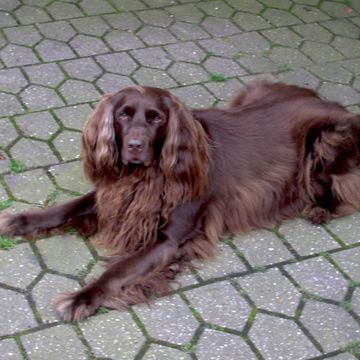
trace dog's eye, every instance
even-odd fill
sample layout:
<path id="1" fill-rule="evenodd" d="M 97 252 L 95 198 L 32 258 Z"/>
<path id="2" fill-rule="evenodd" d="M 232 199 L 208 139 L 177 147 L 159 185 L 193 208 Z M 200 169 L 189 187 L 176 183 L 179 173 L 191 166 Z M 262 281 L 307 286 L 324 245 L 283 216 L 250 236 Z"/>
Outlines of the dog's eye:
<path id="1" fill-rule="evenodd" d="M 130 117 L 125 111 L 121 111 L 118 116 L 120 116 L 118 117 L 122 120 L 129 120 L 130 118 Z"/>
<path id="2" fill-rule="evenodd" d="M 153 124 L 157 124 L 161 122 L 162 121 L 162 117 L 158 114 L 156 113 L 152 113 L 147 116 L 147 119 L 148 123 Z"/>

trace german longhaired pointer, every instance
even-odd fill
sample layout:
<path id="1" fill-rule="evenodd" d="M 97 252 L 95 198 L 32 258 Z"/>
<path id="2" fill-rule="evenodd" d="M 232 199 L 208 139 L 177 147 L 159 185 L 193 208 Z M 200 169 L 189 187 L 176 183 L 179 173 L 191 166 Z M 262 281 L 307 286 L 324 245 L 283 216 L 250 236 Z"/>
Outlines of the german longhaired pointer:
<path id="1" fill-rule="evenodd" d="M 229 234 L 242 233 L 300 215 L 316 224 L 354 212 L 360 205 L 360 116 L 350 113 L 337 103 L 322 100 L 313 90 L 278 83 L 258 82 L 249 85 L 234 97 L 227 108 L 190 109 L 168 91 L 157 88 L 135 86 L 104 96 L 88 120 L 83 133 L 83 160 L 85 173 L 95 186 L 93 191 L 68 203 L 42 210 L 0 215 L 0 234 L 32 237 L 58 229 L 76 226 L 80 232 L 89 236 L 98 233 L 98 245 L 105 247 L 111 256 L 104 274 L 78 291 L 62 294 L 55 299 L 55 308 L 60 317 L 66 321 L 83 319 L 95 313 L 100 306 L 123 309 L 130 305 L 149 301 L 152 294 L 160 295 L 169 292 L 171 280 L 194 259 L 210 259 L 220 238 Z"/>

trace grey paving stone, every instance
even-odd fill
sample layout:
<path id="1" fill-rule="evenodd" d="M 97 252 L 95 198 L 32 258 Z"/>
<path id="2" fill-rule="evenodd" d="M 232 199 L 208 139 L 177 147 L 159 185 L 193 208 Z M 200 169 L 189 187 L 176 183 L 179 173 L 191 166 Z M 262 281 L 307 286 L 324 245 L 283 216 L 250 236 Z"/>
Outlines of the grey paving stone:
<path id="1" fill-rule="evenodd" d="M 150 8 L 153 7 L 157 7 L 170 6 L 176 4 L 176 1 L 174 0 L 143 0 L 143 3 L 147 4 Z"/>
<path id="2" fill-rule="evenodd" d="M 105 37 L 105 39 L 110 46 L 116 51 L 127 50 L 135 49 L 144 47 L 144 45 L 140 39 L 133 34 L 125 31 L 115 30 L 111 30 Z"/>
<path id="3" fill-rule="evenodd" d="M 269 58 L 278 64 L 288 64 L 292 66 L 293 67 L 309 67 L 313 65 L 312 61 L 297 49 L 294 49 L 282 47 L 278 47 L 274 48 L 269 56 Z"/>
<path id="4" fill-rule="evenodd" d="M 309 57 L 317 63 L 331 62 L 339 60 L 341 60 L 343 57 L 339 52 L 329 45 L 316 42 L 306 41 L 305 42 L 302 47 L 302 52 L 309 56 Z"/>
<path id="5" fill-rule="evenodd" d="M 172 21 L 172 19 L 164 10 L 160 9 L 148 9 L 150 10 L 146 10 L 137 12 L 137 16 L 140 18 L 143 23 L 160 27 L 165 27 L 169 26 Z"/>
<path id="6" fill-rule="evenodd" d="M 235 61 L 218 57 L 214 57 L 212 56 L 208 58 L 204 64 L 204 66 L 210 73 L 215 74 L 219 74 L 223 75 L 227 77 L 240 76 L 247 74 L 247 72 L 238 65 Z"/>
<path id="7" fill-rule="evenodd" d="M 145 360 L 166 360 L 170 359 L 185 360 L 189 360 L 192 358 L 187 354 L 182 352 L 176 349 L 164 346 L 153 344 L 151 344 L 144 357 L 142 358 Z"/>
<path id="8" fill-rule="evenodd" d="M 264 6 L 257 1 L 255 0 L 243 0 L 240 2 L 237 0 L 227 0 L 227 3 L 233 7 L 234 8 L 241 11 L 242 10 L 246 9 L 247 12 L 252 13 L 259 13 L 263 10 Z"/>
<path id="9" fill-rule="evenodd" d="M 42 169 L 37 169 L 24 172 L 20 174 L 12 175 L 6 175 L 5 180 L 10 188 L 14 196 L 18 199 L 27 201 L 33 203 L 43 204 L 47 198 L 55 189 L 53 185 Z M 30 150 L 28 150 L 30 154 L 35 154 Z M 36 152 L 36 154 L 41 154 L 40 152 Z M 28 146 L 27 149 L 31 149 Z"/>
<path id="10" fill-rule="evenodd" d="M 360 55 L 360 40 L 356 39 L 346 38 L 347 37 L 336 36 L 334 40 L 332 41 L 332 45 L 341 53 L 346 57 L 349 58 L 359 57 Z"/>
<path id="11" fill-rule="evenodd" d="M 222 277 L 230 274 L 235 273 L 241 272 L 246 270 L 245 266 L 230 247 L 224 243 L 220 243 L 217 249 L 216 255 L 213 261 L 203 264 L 198 267 L 197 272 L 202 279 L 206 280 L 211 278 Z"/>
<path id="12" fill-rule="evenodd" d="M 348 353 L 342 353 L 344 354 L 340 354 L 329 358 L 327 359 L 334 360 L 356 360 L 356 358 L 352 355 Z"/>
<path id="13" fill-rule="evenodd" d="M 239 80 L 235 79 L 230 79 L 223 82 L 210 82 L 204 85 L 218 98 L 218 99 L 228 101 L 226 100 L 230 100 L 232 96 L 234 96 L 237 91 L 239 91 L 242 86 L 241 82 Z"/>
<path id="14" fill-rule="evenodd" d="M 4 11 L 0 11 L 0 21 L 3 27 L 4 26 L 12 26 L 17 24 L 15 20 L 10 13 Z"/>
<path id="15" fill-rule="evenodd" d="M 352 306 L 355 312 L 359 315 L 360 315 L 360 287 L 359 287 L 355 289 L 353 294 L 352 297 Z"/>
<path id="16" fill-rule="evenodd" d="M 13 69 L 8 69 L 0 70 L 0 91 L 10 92 L 15 94 L 19 92 L 24 87 L 27 85 L 27 81 L 19 69 L 15 68 Z"/>
<path id="17" fill-rule="evenodd" d="M 346 250 L 333 254 L 332 253 L 332 257 L 336 262 L 352 279 L 352 280 L 360 282 L 360 247 L 359 247 L 351 249 L 347 250 Z"/>
<path id="18" fill-rule="evenodd" d="M 292 13 L 294 14 L 302 20 L 307 23 L 310 23 L 330 19 L 328 15 L 327 15 L 319 9 L 308 5 L 298 4 L 300 5 L 295 5 L 292 9 Z"/>
<path id="19" fill-rule="evenodd" d="M 109 51 L 109 49 L 102 40 L 91 36 L 85 35 L 80 34 L 70 41 L 70 44 L 73 50 L 82 57 L 85 56 L 90 56 L 105 53 Z"/>
<path id="20" fill-rule="evenodd" d="M 142 67 L 136 71 L 133 77 L 140 84 L 146 86 L 151 86 L 167 88 L 175 87 L 177 85 L 175 81 L 165 72 L 161 70 Z"/>
<path id="21" fill-rule="evenodd" d="M 320 24 L 329 30 L 333 33 L 337 35 L 340 35 L 345 37 L 358 38 L 360 34 L 360 29 L 348 20 L 346 19 L 336 19 L 324 22 Z"/>
<path id="22" fill-rule="evenodd" d="M 253 325 L 250 330 L 249 335 L 250 339 L 254 342 L 256 346 L 260 351 L 265 359 L 272 360 L 284 359 L 291 360 L 297 360 L 306 359 L 320 355 L 320 353 L 295 323 L 290 320 L 275 317 L 262 314 L 258 314 Z"/>
<path id="23" fill-rule="evenodd" d="M 23 90 L 20 96 L 24 104 L 31 110 L 35 110 L 50 109 L 50 108 L 63 106 L 64 104 L 62 100 L 53 89 L 51 89 L 38 85 L 32 85 Z"/>
<path id="24" fill-rule="evenodd" d="M 67 163 L 54 166 L 49 169 L 49 170 L 55 178 L 58 185 L 63 188 L 68 190 L 72 190 L 80 193 L 84 193 L 90 190 L 91 186 L 85 178 L 83 174 L 81 162 L 75 161 L 75 162 Z"/>
<path id="25" fill-rule="evenodd" d="M 27 66 L 23 68 L 29 78 L 30 82 L 34 84 L 55 87 L 64 79 L 64 75 L 57 64 L 53 63 L 47 64 L 42 64 L 30 66 Z"/>
<path id="26" fill-rule="evenodd" d="M 112 3 L 118 10 L 126 12 L 129 11 L 141 10 L 147 7 L 146 6 L 141 0 L 134 0 L 130 1 L 126 0 L 113 0 Z"/>
<path id="27" fill-rule="evenodd" d="M 41 269 L 36 257 L 27 243 L 17 245 L 15 248 L 8 250 L 0 250 L 0 282 L 5 283 L 8 285 L 24 289 L 32 282 L 39 273 Z"/>
<path id="28" fill-rule="evenodd" d="M 340 247 L 340 246 L 321 226 L 317 226 L 313 225 L 306 221 L 302 219 L 297 219 L 297 220 L 286 222 L 282 224 L 279 230 L 280 232 L 291 245 L 299 254 L 303 256 L 321 252 Z"/>
<path id="29" fill-rule="evenodd" d="M 211 106 L 214 103 L 215 99 L 205 88 L 200 85 L 191 85 L 171 90 L 172 93 L 177 96 L 188 106 L 196 108 L 203 108 Z"/>
<path id="30" fill-rule="evenodd" d="M 71 106 L 56 110 L 55 111 L 56 116 L 59 118 L 65 127 L 80 130 L 82 130 L 85 122 L 93 109 L 87 104 L 82 104 L 84 105 L 79 105 Z"/>
<path id="31" fill-rule="evenodd" d="M 64 131 L 56 137 L 53 141 L 53 143 L 60 154 L 63 160 L 66 161 L 75 159 L 79 159 L 81 154 L 81 139 L 82 137 L 80 133 L 72 131 Z"/>
<path id="32" fill-rule="evenodd" d="M 7 194 L 5 190 L 1 185 L 0 188 L 0 201 L 5 201 L 9 199 Z M 1 160 L 0 163 L 0 173 L 8 170 L 8 168 L 6 168 L 6 165 L 7 161 L 5 160 Z"/>
<path id="33" fill-rule="evenodd" d="M 326 43 L 330 41 L 332 37 L 332 34 L 328 31 L 316 23 L 312 23 L 310 24 L 302 25 L 298 25 L 293 27 L 293 30 L 303 37 L 306 40 L 322 42 Z"/>
<path id="34" fill-rule="evenodd" d="M 177 294 L 172 296 L 158 299 L 152 307 L 138 306 L 134 308 L 135 311 L 151 337 L 176 344 L 180 345 L 190 342 L 199 324 L 195 319 L 189 309 Z"/>
<path id="35" fill-rule="evenodd" d="M 347 17 L 352 16 L 352 13 L 348 12 L 347 10 L 349 9 L 349 5 L 346 4 L 336 3 L 328 1 L 324 1 L 321 5 L 320 7 L 324 12 L 333 17 Z"/>
<path id="36" fill-rule="evenodd" d="M 61 85 L 60 90 L 61 93 L 69 105 L 85 102 L 96 101 L 100 99 L 100 95 L 93 85 L 93 84 L 87 82 L 76 80 L 68 80 L 63 84 Z"/>
<path id="37" fill-rule="evenodd" d="M 245 256 L 252 266 L 256 267 L 259 266 L 263 266 L 292 259 L 292 255 L 281 242 L 279 238 L 277 238 L 275 234 L 264 230 L 254 231 L 247 235 L 239 235 L 234 238 L 234 243 Z"/>
<path id="38" fill-rule="evenodd" d="M 86 339 L 94 351 L 95 356 L 104 357 L 122 360 L 127 360 L 134 357 L 144 343 L 144 337 L 128 312 L 122 312 L 114 311 L 110 313 L 93 317 L 84 322 L 80 323 L 80 327 Z"/>
<path id="39" fill-rule="evenodd" d="M 3 0 L 0 5 L 0 9 L 2 10 L 11 11 L 17 8 L 20 4 L 20 2 L 16 0 Z"/>
<path id="40" fill-rule="evenodd" d="M 4 359 L 13 360 L 22 360 L 23 358 L 18 348 L 14 339 L 5 339 L 7 340 L 2 340 L 0 343 L 0 352 L 4 358 Z"/>
<path id="41" fill-rule="evenodd" d="M 230 41 L 233 39 L 230 40 L 228 36 L 227 38 L 216 39 L 200 40 L 199 42 L 202 47 L 208 52 L 214 55 L 222 56 L 227 57 L 232 57 L 239 52 L 238 47 Z M 173 45 L 177 47 L 177 44 Z M 178 50 L 179 53 L 182 50 Z M 240 36 L 239 34 L 238 37 Z"/>
<path id="42" fill-rule="evenodd" d="M 233 24 L 230 20 L 222 18 L 214 17 L 208 17 L 202 22 L 201 26 L 210 34 L 216 37 L 227 36 L 237 34 L 241 32 L 239 28 Z"/>
<path id="43" fill-rule="evenodd" d="M 138 29 L 141 25 L 141 22 L 131 13 L 126 12 L 126 13 L 111 14 L 107 15 L 103 15 L 103 17 L 110 25 L 113 29 L 129 31 L 133 32 Z"/>
<path id="44" fill-rule="evenodd" d="M 348 344 L 359 339 L 360 329 L 358 325 L 352 317 L 343 309 L 335 305 L 312 301 L 311 301 L 306 304 L 300 319 L 301 321 L 320 344 L 327 353 L 344 347 Z"/>
<path id="45" fill-rule="evenodd" d="M 233 17 L 233 21 L 242 29 L 248 32 L 248 31 L 261 30 L 269 28 L 273 27 L 272 26 L 269 21 L 268 21 L 259 15 L 251 14 L 244 12 L 237 12 L 235 16 Z"/>
<path id="46" fill-rule="evenodd" d="M 111 2 L 109 2 L 105 0 L 82 0 L 80 3 L 81 8 L 85 10 L 85 12 L 89 15 L 101 14 L 105 13 L 114 12 L 114 7 L 111 6 Z"/>
<path id="47" fill-rule="evenodd" d="M 351 105 L 355 105 L 360 102 L 360 93 L 356 91 L 351 87 L 347 85 L 330 83 L 331 82 L 324 82 L 319 91 L 322 96 L 331 101 L 335 101 L 339 102 L 345 106 Z"/>
<path id="48" fill-rule="evenodd" d="M 326 260 L 322 257 L 318 257 L 316 258 L 310 259 L 294 264 L 286 265 L 285 269 L 296 281 L 300 285 L 302 289 L 310 293 L 326 298 L 341 301 L 345 296 L 347 289 L 347 282 L 341 274 Z"/>
<path id="49" fill-rule="evenodd" d="M 209 37 L 208 33 L 204 31 L 201 27 L 195 24 L 192 24 L 184 22 L 176 22 L 171 28 L 172 33 L 180 40 L 182 41 L 186 41 L 200 39 L 204 39 Z"/>
<path id="50" fill-rule="evenodd" d="M 279 9 L 284 9 L 286 10 L 290 8 L 292 4 L 293 3 L 289 0 L 260 0 L 263 4 L 269 7 L 271 7 Z"/>
<path id="51" fill-rule="evenodd" d="M 262 16 L 275 26 L 279 27 L 282 26 L 286 26 L 300 24 L 302 23 L 301 20 L 293 15 L 287 11 L 282 10 L 278 9 L 272 9 L 268 8 L 270 9 L 266 9 L 264 13 L 262 13 Z"/>
<path id="52" fill-rule="evenodd" d="M 217 0 L 212 0 L 214 1 L 202 2 L 197 3 L 197 7 L 203 11 L 208 15 L 212 16 L 221 17 L 223 18 L 230 17 L 234 10 L 230 7 L 223 1 Z"/>
<path id="53" fill-rule="evenodd" d="M 240 295 L 234 287 L 227 282 L 219 282 L 189 291 L 185 292 L 186 296 L 195 309 L 206 322 L 216 325 L 233 329 L 240 331 L 242 330 L 250 313 L 251 309 L 247 303 Z"/>
<path id="54" fill-rule="evenodd" d="M 262 273 L 258 273 L 243 277 L 238 280 L 238 282 L 245 291 L 255 303 L 258 308 L 285 314 L 289 316 L 294 316 L 301 297 L 300 293 L 285 276 L 283 276 L 279 270 L 274 268 Z"/>
<path id="55" fill-rule="evenodd" d="M 64 62 L 61 64 L 65 70 L 69 75 L 71 77 L 75 79 L 89 81 L 94 81 L 103 71 L 99 65 L 91 58 L 83 58 L 81 59 L 71 60 Z"/>
<path id="56" fill-rule="evenodd" d="M 320 80 L 313 75 L 311 74 L 307 71 L 303 69 L 299 68 L 300 69 L 295 69 L 294 71 L 284 72 L 278 75 L 279 80 L 290 84 L 296 85 L 313 89 L 317 87 L 319 85 L 320 81 Z"/>
<path id="57" fill-rule="evenodd" d="M 249 32 L 251 33 L 246 33 L 234 36 L 229 37 L 225 38 L 232 44 L 236 47 L 235 53 L 247 53 L 254 54 L 261 53 L 270 49 L 270 45 L 268 41 L 262 36 L 256 32 Z M 221 41 L 225 41 L 222 38 Z"/>
<path id="58" fill-rule="evenodd" d="M 168 30 L 151 26 L 144 26 L 137 34 L 146 44 L 152 46 L 157 45 L 161 45 L 166 44 L 173 43 L 177 40 L 174 37 Z"/>
<path id="59" fill-rule="evenodd" d="M 337 219 L 332 221 L 326 225 L 331 231 L 343 241 L 348 244 L 356 243 L 360 241 L 360 213 L 355 213 L 349 216 Z"/>
<path id="60" fill-rule="evenodd" d="M 77 337 L 76 333 L 70 326 L 64 325 L 54 327 L 21 336 L 21 340 L 28 355 L 31 359 L 45 360 L 49 359 L 49 349 L 51 349 L 51 358 L 54 360 L 62 360 L 65 358 L 69 360 L 83 360 L 87 359 L 86 348 Z"/>
<path id="61" fill-rule="evenodd" d="M 199 23 L 204 16 L 204 15 L 195 5 L 191 4 L 186 4 L 182 5 L 178 5 L 167 8 L 167 12 L 168 10 L 174 17 L 177 21 L 183 21 L 193 23 Z"/>
<path id="62" fill-rule="evenodd" d="M 172 65 L 168 71 L 169 74 L 182 85 L 188 85 L 198 83 L 200 83 L 209 79 L 209 74 L 201 67 L 199 65 L 180 62 L 177 62 Z"/>
<path id="63" fill-rule="evenodd" d="M 254 74 L 259 73 L 273 72 L 277 70 L 278 69 L 278 65 L 266 57 L 263 56 L 259 54 L 253 54 L 245 55 L 239 54 L 234 56 L 237 62 L 241 64 L 245 69 Z"/>
<path id="64" fill-rule="evenodd" d="M 161 69 L 163 70 L 167 68 L 172 61 L 170 55 L 167 54 L 162 48 L 158 47 L 154 47 L 150 48 L 142 49 L 132 51 L 131 53 L 134 58 L 144 66 Z M 178 47 L 178 45 L 175 46 Z"/>
<path id="65" fill-rule="evenodd" d="M 73 58 L 75 57 L 75 55 L 71 48 L 66 44 L 60 41 L 52 40 L 45 39 L 35 47 L 36 50 L 42 59 L 46 62 L 62 60 Z"/>
<path id="66" fill-rule="evenodd" d="M 285 28 L 280 28 L 263 31 L 262 34 L 275 44 L 297 48 L 300 44 L 302 40 L 302 38 L 291 30 L 291 29 L 284 27 Z"/>
<path id="67" fill-rule="evenodd" d="M 118 91 L 126 87 L 134 85 L 134 83 L 131 79 L 131 78 L 121 75 L 111 74 L 105 73 L 104 75 L 99 78 L 96 82 L 96 85 L 101 89 L 103 93 L 108 93 Z"/>
<path id="68" fill-rule="evenodd" d="M 200 360 L 209 360 L 228 359 L 247 360 L 258 359 L 241 337 L 222 332 L 217 331 L 209 329 L 205 329 L 204 333 L 202 334 L 201 338 L 196 347 L 197 358 Z"/>
<path id="69" fill-rule="evenodd" d="M 205 58 L 206 54 L 201 48 L 193 42 L 182 42 L 184 43 L 179 43 L 165 46 L 165 48 L 171 55 L 174 59 L 181 61 L 185 61 L 195 63 L 199 63 Z"/>
<path id="70" fill-rule="evenodd" d="M 37 326 L 34 316 L 28 303 L 23 295 L 6 289 L 0 288 L 0 302 L 1 310 L 0 335 L 4 335 L 26 330 L 33 327 Z"/>
<path id="71" fill-rule="evenodd" d="M 16 114 L 25 112 L 22 106 L 15 96 L 10 94 L 0 93 L 0 116 L 10 116 Z"/>
<path id="72" fill-rule="evenodd" d="M 36 7 L 24 5 L 15 10 L 14 13 L 16 17 L 20 22 L 20 23 L 25 25 L 28 24 L 38 23 L 43 22 L 50 21 L 51 19 L 43 9 Z"/>
<path id="73" fill-rule="evenodd" d="M 76 17 L 83 16 L 82 12 L 81 11 L 75 4 L 60 2 L 55 2 L 53 3 L 47 7 L 47 11 L 53 16 L 55 20 L 69 19 L 70 18 Z"/>
<path id="74" fill-rule="evenodd" d="M 36 243 L 40 253 L 48 267 L 63 273 L 78 275 L 79 272 L 84 269 L 87 264 L 93 259 L 91 254 L 85 244 L 83 240 L 72 235 L 64 234 L 66 235 L 56 236 L 46 239 L 40 240 Z"/>
<path id="75" fill-rule="evenodd" d="M 172 288 L 174 289 L 178 289 L 182 287 L 186 287 L 186 286 L 198 284 L 198 282 L 195 276 L 188 270 L 184 271 L 186 272 L 182 272 L 179 276 L 177 276 L 175 280 L 172 284 Z"/>
<path id="76" fill-rule="evenodd" d="M 71 24 L 81 33 L 89 35 L 97 36 L 101 36 L 110 28 L 107 24 L 101 17 L 97 16 L 92 16 L 94 17 L 89 17 L 73 19 L 71 20 Z"/>
<path id="77" fill-rule="evenodd" d="M 25 47 L 17 45 L 9 44 L 0 51 L 0 58 L 2 59 L 6 66 L 10 67 L 17 66 L 39 63 L 38 59 L 30 48 Z"/>
<path id="78" fill-rule="evenodd" d="M 129 75 L 137 68 L 137 64 L 135 62 L 128 54 L 122 52 L 120 53 L 115 53 L 104 55 L 100 55 L 96 57 L 96 60 L 106 71 L 124 75 Z M 137 51 L 145 51 L 150 49 L 146 49 L 142 50 L 137 50 L 132 53 L 137 53 Z"/>
<path id="79" fill-rule="evenodd" d="M 340 66 L 341 62 L 334 62 L 336 63 L 332 63 L 322 64 L 311 68 L 312 73 L 313 73 L 319 77 L 324 80 L 341 83 L 346 84 L 350 83 L 352 76 L 351 72 Z"/>
<path id="80" fill-rule="evenodd" d="M 42 37 L 41 36 L 37 30 L 34 25 L 30 25 L 26 26 L 23 26 L 15 27 L 4 29 L 4 32 L 11 43 L 17 44 L 20 45 L 32 46 L 38 42 Z"/>
<path id="81" fill-rule="evenodd" d="M 36 285 L 32 291 L 32 295 L 35 302 L 36 308 L 41 317 L 42 321 L 46 323 L 50 323 L 58 320 L 58 316 L 55 312 L 53 308 L 52 302 L 55 296 L 63 292 L 76 290 L 80 288 L 79 284 L 75 281 L 67 278 L 52 274 L 46 273 Z"/>
<path id="82" fill-rule="evenodd" d="M 67 41 L 75 35 L 75 31 L 67 21 L 55 21 L 53 22 L 37 24 L 37 26 L 42 34 L 47 38 L 62 41 Z"/>

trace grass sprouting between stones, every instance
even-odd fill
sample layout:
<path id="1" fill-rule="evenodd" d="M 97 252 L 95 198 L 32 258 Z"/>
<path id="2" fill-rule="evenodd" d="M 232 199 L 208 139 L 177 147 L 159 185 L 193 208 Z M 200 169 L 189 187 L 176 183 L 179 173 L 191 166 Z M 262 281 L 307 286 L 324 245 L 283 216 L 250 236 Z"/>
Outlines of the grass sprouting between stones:
<path id="1" fill-rule="evenodd" d="M 0 201 L 0 211 L 8 208 L 11 206 L 12 202 L 11 200 L 3 200 L 5 201 Z"/>
<path id="2" fill-rule="evenodd" d="M 293 71 L 293 66 L 290 64 L 283 64 L 279 65 L 278 69 L 278 73 L 282 73 L 291 71 L 292 69 Z"/>
<path id="3" fill-rule="evenodd" d="M 11 159 L 13 160 L 10 161 L 10 166 L 11 172 L 15 173 L 19 173 L 24 171 L 26 170 L 26 166 L 20 161 Z"/>
<path id="4" fill-rule="evenodd" d="M 7 250 L 15 247 L 17 244 L 16 240 L 10 237 L 4 236 L 0 236 L 0 249 L 5 250 Z"/>
<path id="5" fill-rule="evenodd" d="M 211 80 L 217 82 L 223 82 L 227 80 L 226 76 L 222 74 L 218 73 L 212 73 L 211 76 Z"/>

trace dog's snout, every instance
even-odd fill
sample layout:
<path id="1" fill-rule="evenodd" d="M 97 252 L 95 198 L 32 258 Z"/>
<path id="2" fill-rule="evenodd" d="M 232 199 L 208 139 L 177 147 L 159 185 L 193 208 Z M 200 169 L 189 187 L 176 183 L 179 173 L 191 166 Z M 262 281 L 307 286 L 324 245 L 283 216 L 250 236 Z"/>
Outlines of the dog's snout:
<path id="1" fill-rule="evenodd" d="M 140 139 L 132 138 L 128 140 L 127 146 L 130 151 L 137 151 L 139 152 L 143 150 L 144 148 L 144 142 Z"/>

